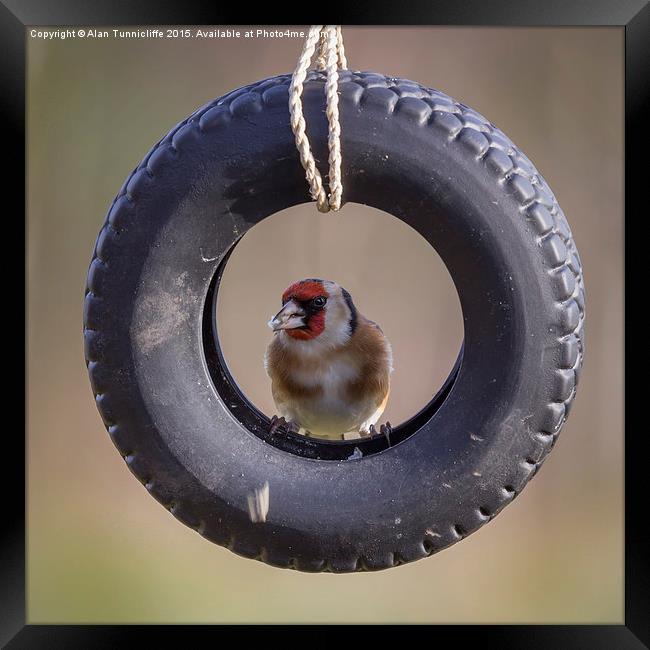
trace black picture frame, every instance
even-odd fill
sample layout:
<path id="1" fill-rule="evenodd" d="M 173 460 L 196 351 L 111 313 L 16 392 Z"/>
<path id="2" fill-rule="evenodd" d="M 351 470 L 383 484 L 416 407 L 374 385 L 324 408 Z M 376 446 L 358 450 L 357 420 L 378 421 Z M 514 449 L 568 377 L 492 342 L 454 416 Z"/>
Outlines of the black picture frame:
<path id="1" fill-rule="evenodd" d="M 634 274 L 628 272 L 640 257 L 634 252 L 644 238 L 636 232 L 629 238 L 635 213 L 647 193 L 647 124 L 650 84 L 650 0 L 420 0 L 398 6 L 384 0 L 337 7 L 327 15 L 340 24 L 523 26 L 619 26 L 625 30 L 625 224 L 626 331 L 633 297 L 644 295 L 633 288 Z M 254 16 L 216 3 L 161 0 L 0 0 L 0 42 L 4 51 L 0 61 L 0 102 L 3 120 L 3 151 L 6 163 L 4 203 L 17 201 L 16 211 L 6 209 L 3 223 L 18 227 L 18 233 L 8 241 L 18 242 L 20 230 L 15 214 L 26 207 L 23 190 L 25 163 L 25 79 L 26 25 L 39 25 L 181 24 L 247 24 L 253 18 L 259 24 L 310 24 L 316 17 L 305 9 L 270 6 L 268 11 L 257 8 Z M 625 620 L 621 625 L 437 626 L 443 639 L 452 638 L 455 644 L 477 642 L 503 648 L 648 648 L 650 643 L 650 581 L 648 569 L 648 536 L 645 532 L 645 429 L 641 427 L 626 439 L 625 459 Z M 187 643 L 191 630 L 186 626 L 66 626 L 26 624 L 25 501 L 20 485 L 25 485 L 25 441 L 8 426 L 3 435 L 3 464 L 4 494 L 2 511 L 5 528 L 0 544 L 0 643 L 9 648 L 117 648 L 163 639 L 167 643 Z M 5 261 L 5 287 L 17 291 L 12 262 Z M 626 422 L 630 421 L 641 402 L 626 398 Z M 201 626 L 201 635 L 215 636 L 214 626 Z M 5 389 L 6 411 L 11 408 L 10 385 Z M 21 320 L 17 314 L 9 323 L 20 328 Z M 629 374 L 628 351 L 625 347 L 626 378 Z M 10 383 L 15 390 L 20 384 L 12 374 Z M 9 344 L 5 362 L 17 346 Z M 260 631 L 268 634 L 268 626 L 259 626 Z"/>

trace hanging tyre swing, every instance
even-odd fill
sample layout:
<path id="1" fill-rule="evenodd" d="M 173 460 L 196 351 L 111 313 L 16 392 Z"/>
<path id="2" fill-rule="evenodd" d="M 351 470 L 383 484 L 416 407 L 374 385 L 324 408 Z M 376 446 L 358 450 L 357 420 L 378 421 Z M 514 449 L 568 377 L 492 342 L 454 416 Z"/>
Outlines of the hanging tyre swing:
<path id="1" fill-rule="evenodd" d="M 415 229 L 435 248 L 447 266 L 459 294 L 465 325 L 463 348 L 448 380 L 427 406 L 390 435 L 341 442 L 307 438 L 291 431 L 272 436 L 268 419 L 245 398 L 227 369 L 216 332 L 216 300 L 224 267 L 239 239 L 253 226 L 274 213 L 309 200 L 289 116 L 290 75 L 279 75 L 238 89 L 201 107 L 156 144 L 129 177 L 113 202 L 98 238 L 88 275 L 84 317 L 85 353 L 96 403 L 113 442 L 136 477 L 178 519 L 212 541 L 246 557 L 300 570 L 345 572 L 386 568 L 428 556 L 464 538 L 494 517 L 521 492 L 554 445 L 574 398 L 583 356 L 584 292 L 580 260 L 567 222 L 552 192 L 527 157 L 482 115 L 436 90 L 382 74 L 342 70 L 337 81 L 343 201 L 369 205 L 394 215 Z M 324 175 L 328 156 L 328 117 L 325 113 L 326 71 L 307 73 L 301 102 L 313 155 Z"/>

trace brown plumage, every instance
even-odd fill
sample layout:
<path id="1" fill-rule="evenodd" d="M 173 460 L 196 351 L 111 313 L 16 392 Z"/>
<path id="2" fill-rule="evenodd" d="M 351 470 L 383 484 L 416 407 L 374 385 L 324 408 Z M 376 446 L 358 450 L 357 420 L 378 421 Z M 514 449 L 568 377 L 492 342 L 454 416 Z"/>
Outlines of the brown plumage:
<path id="1" fill-rule="evenodd" d="M 379 326 L 358 312 L 348 292 L 334 282 L 309 279 L 292 284 L 283 294 L 283 308 L 269 323 L 275 333 L 265 355 L 265 365 L 272 382 L 272 393 L 279 415 L 295 427 L 316 436 L 340 439 L 342 435 L 353 431 L 365 436 L 374 431 L 374 425 L 384 411 L 389 396 L 392 353 L 390 345 Z"/>

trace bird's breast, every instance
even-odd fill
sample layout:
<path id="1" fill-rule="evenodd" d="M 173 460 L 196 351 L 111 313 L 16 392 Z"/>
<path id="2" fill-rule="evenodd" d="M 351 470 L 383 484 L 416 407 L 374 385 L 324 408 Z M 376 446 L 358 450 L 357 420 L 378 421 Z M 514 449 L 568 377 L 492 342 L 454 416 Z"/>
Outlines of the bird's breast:
<path id="1" fill-rule="evenodd" d="M 352 363 L 345 359 L 336 359 L 328 363 L 309 364 L 304 366 L 298 365 L 291 370 L 292 379 L 297 383 L 307 388 L 319 387 L 323 393 L 332 394 L 338 392 L 348 383 L 357 380 L 360 374 L 360 369 L 357 364 Z"/>
<path id="2" fill-rule="evenodd" d="M 367 419 L 376 408 L 376 399 L 366 395 L 362 398 L 349 388 L 360 380 L 362 368 L 346 359 L 335 359 L 331 363 L 292 368 L 290 382 L 294 389 L 286 404 L 289 417 L 316 435 L 331 432 L 341 432 L 357 429 L 362 422 Z"/>

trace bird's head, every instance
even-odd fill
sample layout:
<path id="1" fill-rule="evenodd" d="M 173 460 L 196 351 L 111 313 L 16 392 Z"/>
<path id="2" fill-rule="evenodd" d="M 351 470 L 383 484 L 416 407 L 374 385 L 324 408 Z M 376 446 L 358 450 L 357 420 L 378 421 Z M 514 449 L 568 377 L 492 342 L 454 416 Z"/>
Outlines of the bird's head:
<path id="1" fill-rule="evenodd" d="M 267 323 L 273 330 L 297 341 L 311 341 L 315 340 L 335 346 L 344 344 L 354 332 L 357 322 L 357 311 L 348 292 L 336 283 L 331 281 L 318 279 L 305 279 L 291 284 L 282 295 L 282 309 Z"/>

